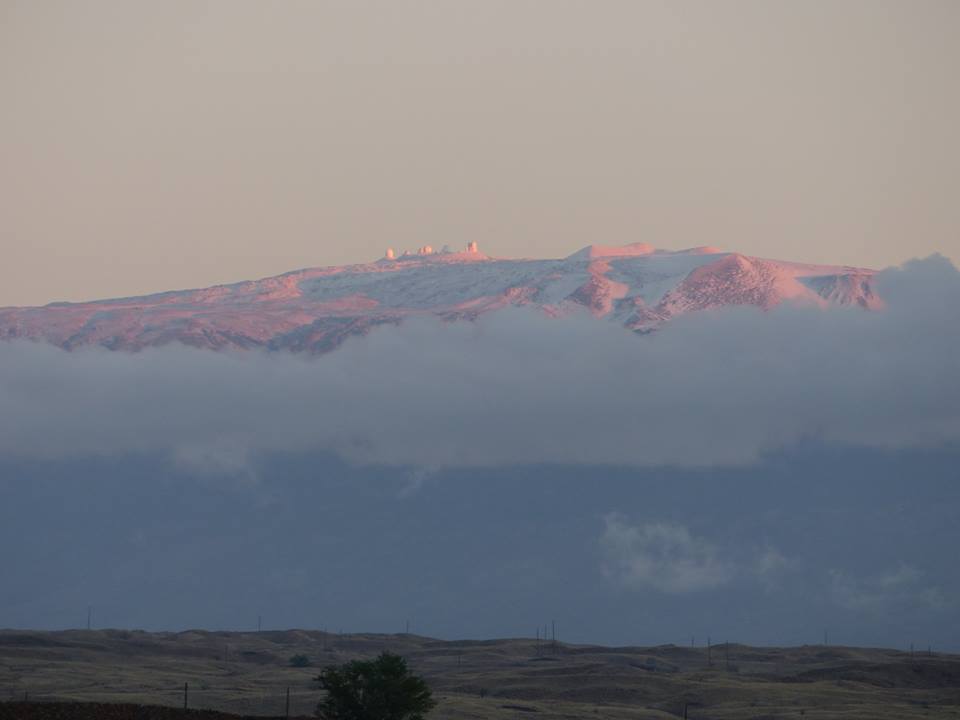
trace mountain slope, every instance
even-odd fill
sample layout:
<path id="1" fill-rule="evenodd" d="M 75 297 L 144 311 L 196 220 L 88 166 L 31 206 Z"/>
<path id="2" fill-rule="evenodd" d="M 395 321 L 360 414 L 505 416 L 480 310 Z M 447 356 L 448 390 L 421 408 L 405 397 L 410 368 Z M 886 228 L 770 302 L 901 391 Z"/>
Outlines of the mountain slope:
<path id="1" fill-rule="evenodd" d="M 131 351 L 172 342 L 207 348 L 264 348 L 325 353 L 348 338 L 386 323 L 398 323 L 407 317 L 428 315 L 450 320 L 469 319 L 509 305 L 529 305 L 556 316 L 582 309 L 640 332 L 652 330 L 680 314 L 733 305 L 754 305 L 766 310 L 786 301 L 819 305 L 856 305 L 871 309 L 881 306 L 874 288 L 874 271 L 859 268 L 809 265 L 755 258 L 706 247 L 670 253 L 639 242 L 621 247 L 590 246 L 562 260 L 498 259 L 481 254 L 472 242 L 466 252 L 433 252 L 429 247 L 396 258 L 391 250 L 379 261 L 358 265 L 304 269 L 269 278 L 207 288 L 82 303 L 55 303 L 48 306 L 0 309 L 0 339 L 26 338 L 46 341 L 67 349 L 90 345 Z"/>

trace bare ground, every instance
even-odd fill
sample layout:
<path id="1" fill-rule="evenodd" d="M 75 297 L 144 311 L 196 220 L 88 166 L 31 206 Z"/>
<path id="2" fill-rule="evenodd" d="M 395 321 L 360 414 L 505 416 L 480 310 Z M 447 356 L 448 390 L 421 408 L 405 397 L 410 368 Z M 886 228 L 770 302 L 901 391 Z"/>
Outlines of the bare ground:
<path id="1" fill-rule="evenodd" d="M 960 718 L 960 656 L 844 647 L 757 648 L 738 645 L 706 647 L 615 647 L 559 645 L 539 648 L 535 640 L 441 641 L 413 635 L 333 634 L 311 631 L 145 633 L 138 631 L 103 630 L 50 632 L 0 631 L 0 701 L 0 720 L 11 718 L 138 718 L 214 720 L 215 715 L 149 714 L 140 705 L 183 707 L 185 682 L 188 706 L 243 715 L 283 717 L 289 687 L 291 716 L 310 716 L 320 696 L 314 679 L 321 667 L 390 650 L 406 657 L 414 671 L 426 677 L 440 703 L 432 717 L 457 719 L 530 718 L 545 720 L 584 718 L 633 720 L 682 717 L 685 705 L 689 718 L 736 719 L 750 718 L 863 719 Z M 53 713 L 52 700 L 125 704 L 129 710 L 99 710 L 100 714 Z M 291 668 L 289 658 L 298 654 L 310 657 L 312 667 Z M 27 699 L 44 705 L 35 716 Z"/>

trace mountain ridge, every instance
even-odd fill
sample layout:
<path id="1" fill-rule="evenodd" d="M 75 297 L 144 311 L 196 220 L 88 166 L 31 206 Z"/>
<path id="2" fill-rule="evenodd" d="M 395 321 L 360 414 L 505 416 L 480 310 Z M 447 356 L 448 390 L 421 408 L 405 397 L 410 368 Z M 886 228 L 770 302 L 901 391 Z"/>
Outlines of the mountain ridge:
<path id="1" fill-rule="evenodd" d="M 875 270 L 857 267 L 805 264 L 754 257 L 706 246 L 674 251 L 657 249 L 643 242 L 617 246 L 590 245 L 562 259 L 508 259 L 486 256 L 471 242 L 465 251 L 435 250 L 428 246 L 398 256 L 391 248 L 380 260 L 352 265 L 303 268 L 271 277 L 208 287 L 76 303 L 53 303 L 44 306 L 0 308 L 0 338 L 42 340 L 69 350 L 88 345 L 131 351 L 176 342 L 209 349 L 256 348 L 324 353 L 335 348 L 351 335 L 365 334 L 380 324 L 396 324 L 415 316 L 432 316 L 451 321 L 470 320 L 507 306 L 532 306 L 553 317 L 581 310 L 639 332 L 653 331 L 680 315 L 734 305 L 751 305 L 767 310 L 786 301 L 827 307 L 849 305 L 878 310 L 883 305 L 875 290 Z"/>

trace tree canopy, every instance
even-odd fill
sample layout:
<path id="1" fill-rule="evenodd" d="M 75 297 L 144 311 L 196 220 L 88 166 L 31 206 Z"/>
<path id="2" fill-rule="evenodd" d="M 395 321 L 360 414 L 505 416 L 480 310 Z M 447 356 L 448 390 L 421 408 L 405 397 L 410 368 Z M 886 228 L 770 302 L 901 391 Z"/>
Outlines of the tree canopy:
<path id="1" fill-rule="evenodd" d="M 318 704 L 316 715 L 324 720 L 421 720 L 435 705 L 431 691 L 423 679 L 410 673 L 405 660 L 401 656 L 385 652 L 373 660 L 357 660 L 338 666 L 331 666 L 324 669 L 318 678 L 322 690 L 326 691 L 326 697 Z"/>

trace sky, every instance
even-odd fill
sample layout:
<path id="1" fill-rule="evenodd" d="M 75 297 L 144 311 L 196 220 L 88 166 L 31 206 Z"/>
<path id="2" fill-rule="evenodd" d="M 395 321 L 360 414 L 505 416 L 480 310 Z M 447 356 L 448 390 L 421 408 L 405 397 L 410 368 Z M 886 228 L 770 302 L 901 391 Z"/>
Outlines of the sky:
<path id="1" fill-rule="evenodd" d="M 332 353 L 316 356 L 283 352 L 216 352 L 172 344 L 135 353 L 88 347 L 72 351 L 29 341 L 0 342 L 0 603 L 0 627 L 56 628 L 81 626 L 92 604 L 100 627 L 245 629 L 262 614 L 269 628 L 324 627 L 366 632 L 398 632 L 410 618 L 417 632 L 443 638 L 528 637 L 543 620 L 558 619 L 566 641 L 618 644 L 686 643 L 691 635 L 764 645 L 820 643 L 825 627 L 836 644 L 960 650 L 960 574 L 954 552 L 960 541 L 960 335 L 955 332 L 960 273 L 948 259 L 936 256 L 885 271 L 877 279 L 884 310 L 781 305 L 768 311 L 742 306 L 686 315 L 645 336 L 586 315 L 552 318 L 524 309 L 502 310 L 470 322 L 412 321 L 351 338 Z"/>
<path id="2" fill-rule="evenodd" d="M 553 318 L 513 307 L 466 323 L 421 318 L 356 336 L 328 355 L 206 351 L 174 344 L 133 353 L 9 340 L 0 348 L 0 627 L 78 627 L 92 604 L 100 625 L 148 629 L 245 628 L 260 614 L 268 626 L 392 632 L 409 618 L 418 632 L 448 638 L 530 635 L 539 622 L 557 618 L 569 640 L 623 644 L 686 643 L 691 635 L 759 644 L 819 643 L 825 627 L 837 643 L 960 649 L 960 576 L 953 549 L 960 545 L 960 341 L 955 326 L 960 297 L 960 166 L 959 3 L 943 0 L 759 1 L 412 0 L 408 2 L 208 0 L 0 1 L 0 306 L 129 295 L 266 276 L 300 267 L 370 261 L 389 248 L 478 244 L 494 257 L 562 257 L 590 243 L 646 242 L 670 249 L 708 244 L 762 257 L 875 267 L 883 309 L 740 306 L 684 315 L 646 336 L 584 315 Z"/>
<path id="3" fill-rule="evenodd" d="M 960 145 L 954 138 L 959 123 L 960 5 L 950 0 L 849 0 L 842 2 L 555 0 L 412 0 L 404 2 L 210 0 L 165 2 L 0 0 L 0 306 L 111 297 L 257 278 L 300 267 L 369 261 L 389 247 L 462 246 L 473 239 L 489 254 L 508 257 L 561 257 L 587 244 L 643 241 L 671 249 L 708 244 L 759 256 L 880 268 L 934 252 L 960 258 Z"/>

